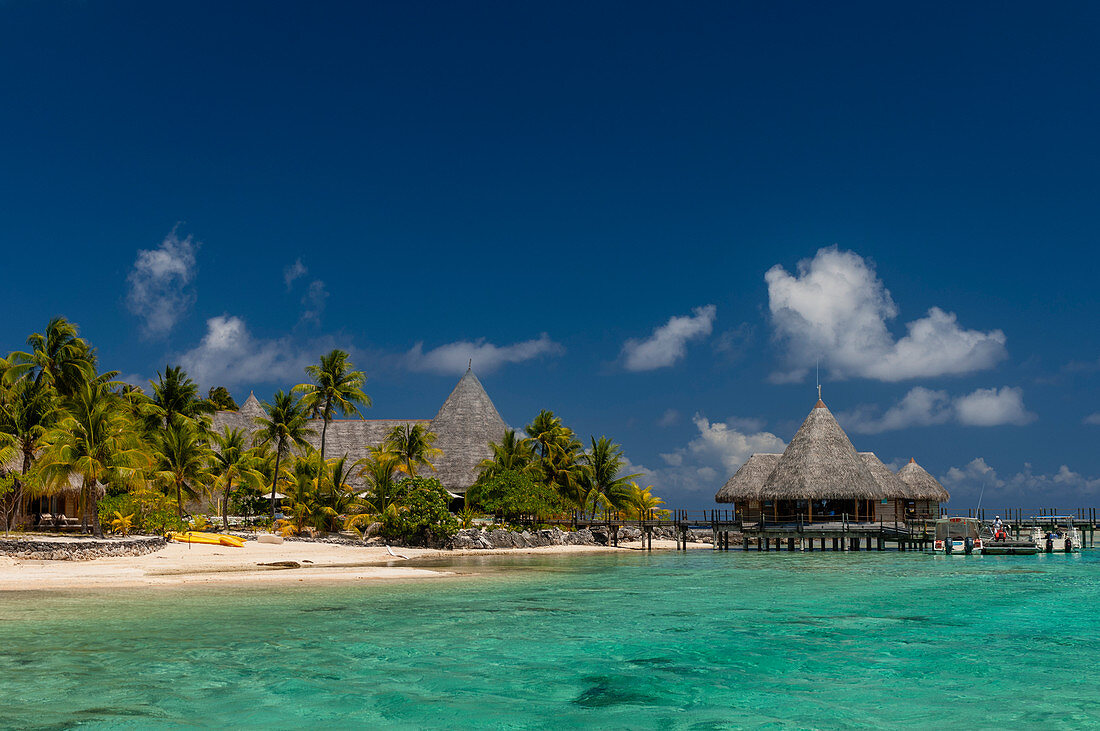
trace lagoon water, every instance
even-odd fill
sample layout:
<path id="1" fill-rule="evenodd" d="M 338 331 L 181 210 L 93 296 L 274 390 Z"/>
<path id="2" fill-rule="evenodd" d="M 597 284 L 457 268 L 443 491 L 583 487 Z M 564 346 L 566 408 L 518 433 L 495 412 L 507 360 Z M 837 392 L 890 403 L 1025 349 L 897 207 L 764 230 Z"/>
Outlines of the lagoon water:
<path id="1" fill-rule="evenodd" d="M 457 559 L 444 564 L 479 576 L 405 583 L 115 591 L 96 594 L 0 593 L 0 726 L 16 728 L 301 727 L 476 728 L 784 728 L 977 727 L 1074 728 L 1100 725 L 1100 633 L 1096 616 L 1100 597 L 1100 554 L 1091 550 L 1075 556 L 991 557 L 931 556 L 911 553 L 793 554 L 693 551 Z"/>

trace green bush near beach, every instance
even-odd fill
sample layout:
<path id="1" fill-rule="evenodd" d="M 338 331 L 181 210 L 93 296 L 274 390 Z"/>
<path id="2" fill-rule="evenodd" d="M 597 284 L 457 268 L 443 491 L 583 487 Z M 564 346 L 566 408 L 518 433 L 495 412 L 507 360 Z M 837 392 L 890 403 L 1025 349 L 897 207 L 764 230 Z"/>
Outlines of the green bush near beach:
<path id="1" fill-rule="evenodd" d="M 459 522 L 447 507 L 451 497 L 436 478 L 411 477 L 401 480 L 397 485 L 397 499 L 394 509 L 385 511 L 382 516 L 382 537 L 414 545 L 438 545 L 459 530 Z"/>

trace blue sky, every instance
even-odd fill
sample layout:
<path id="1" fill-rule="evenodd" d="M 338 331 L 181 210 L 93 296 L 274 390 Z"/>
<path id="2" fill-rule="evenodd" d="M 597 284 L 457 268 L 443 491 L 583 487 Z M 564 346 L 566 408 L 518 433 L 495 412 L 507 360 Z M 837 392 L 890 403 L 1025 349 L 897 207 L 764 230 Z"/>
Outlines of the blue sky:
<path id="1" fill-rule="evenodd" d="M 6 272 L 0 350 L 16 349 L 54 314 L 66 314 L 98 346 L 103 366 L 145 380 L 168 363 L 183 363 L 206 386 L 225 384 L 240 398 L 297 383 L 302 365 L 333 345 L 348 348 L 368 375 L 373 417 L 431 417 L 470 358 L 506 421 L 518 427 L 550 407 L 583 435 L 610 434 L 673 505 L 711 507 L 713 492 L 751 451 L 781 449 L 813 404 L 818 360 L 827 402 L 859 447 L 898 465 L 913 456 L 948 485 L 956 507 L 972 506 L 984 485 L 986 506 L 1095 506 L 1100 488 L 1100 344 L 1095 287 L 1100 114 L 1095 44 L 1100 8 L 1088 3 L 943 5 L 666 3 L 157 4 L 8 2 L 0 5 L 1 240 Z"/>

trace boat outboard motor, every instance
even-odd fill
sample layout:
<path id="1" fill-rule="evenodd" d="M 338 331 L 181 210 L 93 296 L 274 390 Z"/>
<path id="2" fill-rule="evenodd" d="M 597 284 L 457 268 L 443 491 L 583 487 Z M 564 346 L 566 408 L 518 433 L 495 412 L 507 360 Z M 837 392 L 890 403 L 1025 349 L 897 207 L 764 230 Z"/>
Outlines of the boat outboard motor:
<path id="1" fill-rule="evenodd" d="M 1071 534 L 1067 532 L 1064 538 L 1064 551 L 1069 554 L 1072 550 L 1073 544 Z"/>
<path id="2" fill-rule="evenodd" d="M 953 551 L 953 540 L 949 537 L 944 539 L 944 550 L 945 554 L 951 554 Z"/>
<path id="3" fill-rule="evenodd" d="M 964 554 L 968 555 L 972 554 L 974 547 L 974 542 L 972 538 L 968 536 L 964 540 Z"/>
<path id="4" fill-rule="evenodd" d="M 1046 539 L 1045 548 L 1045 553 L 1053 553 L 1053 539 L 1049 534 Z"/>

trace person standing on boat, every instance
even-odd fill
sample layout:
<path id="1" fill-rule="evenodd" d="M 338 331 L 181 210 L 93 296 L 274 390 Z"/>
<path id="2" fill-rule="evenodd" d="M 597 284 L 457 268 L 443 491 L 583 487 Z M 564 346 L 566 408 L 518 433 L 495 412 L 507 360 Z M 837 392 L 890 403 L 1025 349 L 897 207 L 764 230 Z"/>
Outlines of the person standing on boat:
<path id="1" fill-rule="evenodd" d="M 995 540 L 1004 540 L 1006 537 L 1002 522 L 999 516 L 995 516 L 995 519 L 993 523 L 993 532 Z"/>

